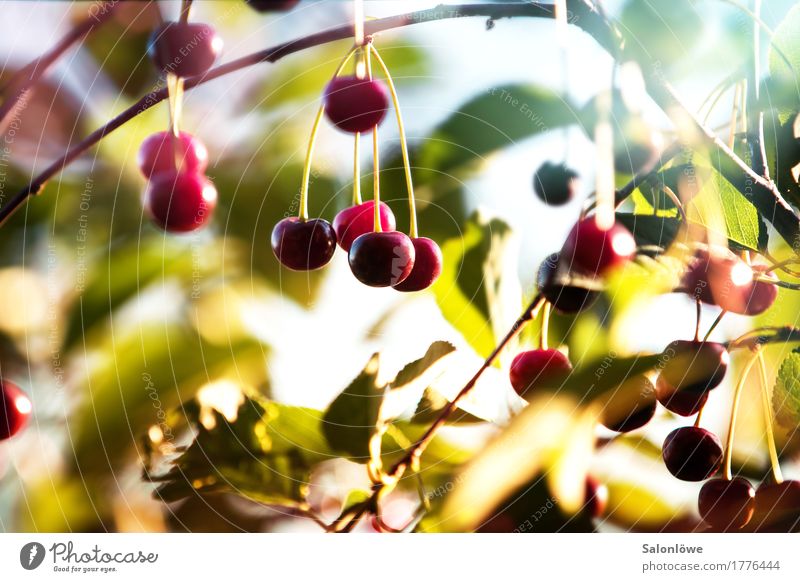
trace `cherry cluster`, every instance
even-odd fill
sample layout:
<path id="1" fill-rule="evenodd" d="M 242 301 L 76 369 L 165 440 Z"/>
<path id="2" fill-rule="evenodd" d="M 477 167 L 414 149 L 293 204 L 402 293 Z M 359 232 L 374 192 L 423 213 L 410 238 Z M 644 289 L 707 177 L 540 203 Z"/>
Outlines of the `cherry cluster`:
<path id="1" fill-rule="evenodd" d="M 413 188 L 403 126 L 396 93 L 390 74 L 370 42 L 352 50 L 325 89 L 321 108 L 311 136 L 306 163 L 306 177 L 301 195 L 300 216 L 284 218 L 273 229 L 271 240 L 273 252 L 282 265 L 296 271 L 314 270 L 326 265 L 332 258 L 337 244 L 347 253 L 351 271 L 361 283 L 374 287 L 390 287 L 403 292 L 419 291 L 431 286 L 442 272 L 442 252 L 433 240 L 417 235 Z M 332 224 L 321 218 L 307 218 L 307 177 L 319 120 L 323 112 L 329 121 L 340 130 L 355 135 L 355 167 L 353 204 L 336 215 Z M 397 230 L 395 217 L 388 205 L 380 201 L 377 130 L 389 110 L 390 97 L 394 101 L 403 150 L 412 222 L 410 236 Z M 360 135 L 372 131 L 375 168 L 373 201 L 361 202 L 358 150 Z M 369 54 L 373 54 L 383 68 L 387 83 L 372 77 Z M 355 75 L 341 75 L 344 66 L 354 54 L 358 62 Z"/>
<path id="2" fill-rule="evenodd" d="M 152 60 L 166 76 L 169 90 L 171 126 L 169 130 L 150 135 L 141 145 L 138 156 L 138 165 L 148 184 L 143 200 L 145 210 L 155 224 L 168 232 L 179 233 L 193 231 L 203 226 L 210 220 L 217 201 L 217 191 L 213 184 L 205 175 L 208 163 L 208 150 L 199 139 L 178 129 L 184 77 L 205 74 L 214 63 L 222 47 L 222 42 L 212 26 L 201 23 L 192 23 L 183 19 L 178 22 L 165 22 L 152 33 L 148 48 Z"/>

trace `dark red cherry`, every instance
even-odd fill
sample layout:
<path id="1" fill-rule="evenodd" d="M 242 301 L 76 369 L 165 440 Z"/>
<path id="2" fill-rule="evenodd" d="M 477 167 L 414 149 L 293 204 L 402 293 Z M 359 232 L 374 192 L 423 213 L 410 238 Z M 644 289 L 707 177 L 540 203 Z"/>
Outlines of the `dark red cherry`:
<path id="1" fill-rule="evenodd" d="M 697 412 L 705 402 L 708 392 L 720 384 L 724 378 L 731 358 L 725 347 L 721 343 L 678 340 L 671 343 L 665 348 L 660 365 L 661 370 L 656 386 L 658 400 L 668 409 L 678 414 L 688 416 Z"/>
<path id="2" fill-rule="evenodd" d="M 437 279 L 441 273 L 443 264 L 443 258 L 441 250 L 436 242 L 426 237 L 411 238 L 415 251 L 414 265 L 408 277 L 400 283 L 393 286 L 397 290 L 403 292 L 414 292 L 423 290 L 431 286 Z"/>
<path id="3" fill-rule="evenodd" d="M 566 356 L 560 351 L 553 349 L 523 351 L 516 356 L 512 362 L 509 374 L 511 383 L 517 393 L 522 395 L 529 391 L 540 387 L 551 388 L 558 388 L 569 375 L 572 370 L 572 366 Z"/>
<path id="4" fill-rule="evenodd" d="M 212 182 L 201 174 L 171 171 L 154 176 L 148 185 L 144 198 L 145 208 L 155 224 L 169 232 L 189 232 L 204 226 L 211 218 L 217 202 L 217 192 Z"/>
<path id="5" fill-rule="evenodd" d="M 286 11 L 290 10 L 296 6 L 299 2 L 299 0 L 245 0 L 252 8 L 259 12 Z"/>
<path id="6" fill-rule="evenodd" d="M 780 483 L 764 482 L 758 488 L 755 495 L 755 511 L 753 522 L 756 528 L 761 531 L 793 531 L 800 521 L 800 481 L 794 480 L 787 480 Z"/>
<path id="7" fill-rule="evenodd" d="M 24 392 L 15 384 L 7 380 L 0 380 L 0 440 L 5 440 L 15 435 L 25 426 L 32 412 L 32 405 L 30 400 Z"/>
<path id="8" fill-rule="evenodd" d="M 560 253 L 553 253 L 546 258 L 539 268 L 537 276 L 537 285 L 540 292 L 558 312 L 568 314 L 577 313 L 589 308 L 599 296 L 599 292 L 569 285 L 561 285 L 556 282 L 559 267 Z"/>
<path id="9" fill-rule="evenodd" d="M 345 209 L 337 213 L 333 221 L 333 226 L 336 232 L 338 243 L 345 251 L 349 251 L 355 239 L 364 234 L 373 232 L 374 226 L 374 201 L 368 201 Z M 396 227 L 395 217 L 389 206 L 382 202 L 379 207 L 381 227 L 382 231 L 394 231 Z"/>
<path id="10" fill-rule="evenodd" d="M 542 164 L 536 172 L 533 179 L 534 192 L 541 200 L 550 205 L 563 205 L 570 201 L 574 196 L 578 174 L 564 164 L 558 164 L 547 161 Z"/>
<path id="11" fill-rule="evenodd" d="M 208 164 L 208 152 L 204 144 L 197 138 L 185 132 L 180 132 L 180 136 L 176 137 L 172 132 L 163 131 L 151 135 L 142 142 L 138 154 L 138 166 L 145 177 L 150 178 L 157 174 L 176 170 L 189 173 L 201 174 L 205 172 Z"/>
<path id="12" fill-rule="evenodd" d="M 413 269 L 415 258 L 415 248 L 410 238 L 402 232 L 375 232 L 363 234 L 356 239 L 350 249 L 348 256 L 351 270 L 357 279 L 366 285 L 374 287 L 387 287 L 399 284 L 407 278 Z"/>
<path id="13" fill-rule="evenodd" d="M 271 244 L 274 254 L 281 264 L 290 269 L 297 271 L 308 271 L 320 268 L 327 264 L 333 256 L 336 248 L 336 234 L 331 224 L 325 220 L 320 218 L 305 220 L 298 217 L 290 217 L 282 220 L 275 225 L 271 237 Z"/>
<path id="14" fill-rule="evenodd" d="M 383 82 L 375 79 L 362 79 L 352 76 L 341 76 L 331 80 L 326 88 L 324 96 L 325 104 L 325 112 L 332 123 L 342 130 L 354 133 L 368 131 L 380 123 L 385 116 L 388 108 L 389 99 L 387 90 Z"/>
<path id="15" fill-rule="evenodd" d="M 610 270 L 622 266 L 634 257 L 636 250 L 636 243 L 630 232 L 623 226 L 616 224 L 607 230 L 598 226 L 594 217 L 588 217 L 577 222 L 570 232 L 561 252 L 561 260 L 566 261 L 570 269 L 592 275 L 601 275 Z"/>
<path id="16" fill-rule="evenodd" d="M 180 77 L 188 77 L 203 74 L 211 68 L 222 49 L 223 42 L 213 27 L 207 24 L 190 22 L 165 22 L 152 33 L 149 41 L 148 50 L 151 58 L 160 69 L 167 73 L 173 73 Z"/>
<path id="17" fill-rule="evenodd" d="M 753 281 L 751 288 L 744 301 L 744 315 L 757 315 L 762 313 L 771 307 L 777 299 L 778 293 L 778 287 L 775 283 L 779 279 L 771 272 L 767 272 L 768 267 L 760 265 L 752 266 L 753 273 L 757 277 L 767 278 L 775 282 L 763 281 Z"/>
<path id="18" fill-rule="evenodd" d="M 692 426 L 677 428 L 669 434 L 665 440 L 662 449 L 662 455 L 666 466 L 670 472 L 679 479 L 687 481 L 702 481 L 714 475 L 720 467 L 723 459 L 722 446 L 717 436 L 706 429 Z"/>
<path id="19" fill-rule="evenodd" d="M 737 530 L 743 528 L 752 518 L 755 506 L 755 491 L 749 481 L 743 478 L 738 477 L 731 480 L 717 478 L 707 481 L 701 488 L 698 499 L 699 512 L 704 521 L 718 530 Z"/>
<path id="20" fill-rule="evenodd" d="M 606 486 L 598 481 L 592 476 L 587 476 L 585 484 L 585 502 L 582 511 L 592 518 L 598 518 L 602 516 L 605 511 L 608 499 L 608 490 Z"/>
<path id="21" fill-rule="evenodd" d="M 599 398 L 602 408 L 601 423 L 609 429 L 618 432 L 629 432 L 645 425 L 653 418 L 657 407 L 655 388 L 648 378 L 644 376 L 637 376 L 610 390 Z"/>

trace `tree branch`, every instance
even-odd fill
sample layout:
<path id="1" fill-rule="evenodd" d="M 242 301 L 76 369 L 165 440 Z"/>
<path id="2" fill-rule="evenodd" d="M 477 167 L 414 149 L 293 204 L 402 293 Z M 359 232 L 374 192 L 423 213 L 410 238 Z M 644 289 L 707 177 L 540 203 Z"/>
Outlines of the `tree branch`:
<path id="1" fill-rule="evenodd" d="M 365 34 L 372 35 L 387 30 L 434 21 L 467 17 L 483 16 L 493 20 L 514 17 L 529 17 L 552 18 L 554 14 L 553 5 L 534 2 L 508 2 L 488 4 L 440 5 L 433 8 L 365 22 Z M 107 135 L 134 118 L 167 98 L 167 88 L 161 88 L 145 95 L 128 108 L 76 144 L 60 158 L 49 165 L 26 186 L 11 198 L 0 210 L 0 227 L 32 195 L 38 194 L 47 182 Z M 273 63 L 285 57 L 309 48 L 352 37 L 352 25 L 347 24 L 313 34 L 247 55 L 215 68 L 203 75 L 187 78 L 183 89 L 188 90 L 236 71 L 261 63 Z"/>
<path id="2" fill-rule="evenodd" d="M 88 16 L 70 30 L 61 40 L 45 53 L 16 72 L 0 91 L 7 96 L 0 107 L 0 133 L 4 133 L 12 116 L 17 112 L 24 96 L 74 44 L 88 35 L 94 30 L 105 22 L 114 14 L 119 2 L 112 1 L 95 4 L 90 8 Z M 97 11 L 92 9 L 101 6 Z"/>

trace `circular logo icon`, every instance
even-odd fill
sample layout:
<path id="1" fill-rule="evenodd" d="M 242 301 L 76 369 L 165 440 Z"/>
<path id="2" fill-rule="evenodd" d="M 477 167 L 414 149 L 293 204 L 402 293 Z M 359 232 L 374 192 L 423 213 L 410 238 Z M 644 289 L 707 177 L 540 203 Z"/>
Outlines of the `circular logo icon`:
<path id="1" fill-rule="evenodd" d="M 23 546 L 20 552 L 20 562 L 23 568 L 27 570 L 33 570 L 40 566 L 45 558 L 46 552 L 44 546 L 37 542 L 30 542 Z"/>

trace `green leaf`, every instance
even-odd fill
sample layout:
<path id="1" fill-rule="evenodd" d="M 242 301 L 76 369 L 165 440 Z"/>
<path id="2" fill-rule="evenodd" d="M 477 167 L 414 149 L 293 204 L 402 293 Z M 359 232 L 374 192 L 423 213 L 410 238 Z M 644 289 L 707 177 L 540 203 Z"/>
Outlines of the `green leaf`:
<path id="1" fill-rule="evenodd" d="M 654 2 L 650 0 L 629 0 L 623 10 L 619 20 L 620 27 L 625 41 L 625 54 L 649 66 L 656 61 L 662 67 L 667 67 L 689 55 L 692 48 L 703 35 L 703 23 L 692 0 L 671 0 L 667 2 Z"/>
<path id="2" fill-rule="evenodd" d="M 800 349 L 796 349 L 783 360 L 779 369 L 773 393 L 772 401 L 776 420 L 784 428 L 795 430 L 800 422 Z"/>
<path id="3" fill-rule="evenodd" d="M 428 425 L 435 421 L 449 402 L 449 400 L 432 388 L 426 388 L 411 419 L 411 423 Z M 456 410 L 447 421 L 449 424 L 474 423 L 483 423 L 487 421 L 462 410 Z"/>
<path id="4" fill-rule="evenodd" d="M 420 186 L 440 178 L 458 172 L 463 178 L 469 166 L 475 165 L 497 150 L 515 145 L 518 141 L 578 122 L 575 108 L 567 98 L 547 88 L 534 85 L 512 84 L 490 88 L 462 105 L 436 128 L 414 155 L 416 182 Z M 386 167 L 400 166 L 388 160 Z"/>
<path id="5" fill-rule="evenodd" d="M 605 392 L 616 387 L 633 378 L 651 370 L 657 366 L 662 356 L 661 354 L 646 355 L 640 354 L 632 356 L 623 357 L 611 352 L 590 362 L 579 362 L 576 368 L 562 386 L 561 390 L 579 396 L 581 400 L 588 401 Z"/>
<path id="6" fill-rule="evenodd" d="M 454 352 L 455 348 L 451 343 L 444 341 L 435 341 L 428 349 L 423 357 L 408 364 L 398 373 L 395 379 L 391 384 L 392 390 L 405 388 L 409 385 L 420 381 L 429 382 L 428 377 L 435 375 L 446 361 L 446 356 Z"/>
<path id="7" fill-rule="evenodd" d="M 432 289 L 444 317 L 462 334 L 479 355 L 486 358 L 493 349 L 500 333 L 517 317 L 522 305 L 521 291 L 516 274 L 516 252 L 511 252 L 510 244 L 512 233 L 509 226 L 499 219 L 487 219 L 477 212 L 465 223 L 462 236 L 449 239 L 442 244 L 444 261 L 442 274 Z"/>
<path id="8" fill-rule="evenodd" d="M 386 387 L 378 384 L 379 356 L 376 352 L 371 358 L 363 370 L 331 404 L 324 415 L 323 433 L 331 448 L 347 455 L 356 461 L 365 462 L 369 459 L 369 440 L 376 430 L 383 398 L 386 392 Z"/>
<path id="9" fill-rule="evenodd" d="M 322 414 L 315 410 L 278 404 L 254 395 L 244 395 L 234 415 L 223 413 L 201 399 L 186 404 L 181 411 L 196 432 L 193 442 L 174 462 L 172 468 L 164 475 L 150 477 L 160 483 L 155 495 L 165 501 L 173 501 L 193 494 L 229 491 L 264 504 L 286 507 L 307 508 L 306 498 L 310 473 L 314 465 L 333 456 L 321 432 Z"/>
<path id="10" fill-rule="evenodd" d="M 627 529 L 634 528 L 647 531 L 659 529 L 673 519 L 678 512 L 678 508 L 665 502 L 663 497 L 647 489 L 639 484 L 621 481 L 607 482 L 608 494 L 608 501 L 604 518 L 611 523 Z"/>
<path id="11" fill-rule="evenodd" d="M 616 213 L 617 220 L 627 228 L 634 236 L 637 246 L 658 246 L 664 249 L 668 248 L 675 238 L 680 227 L 680 221 L 675 218 L 642 214 Z"/>

